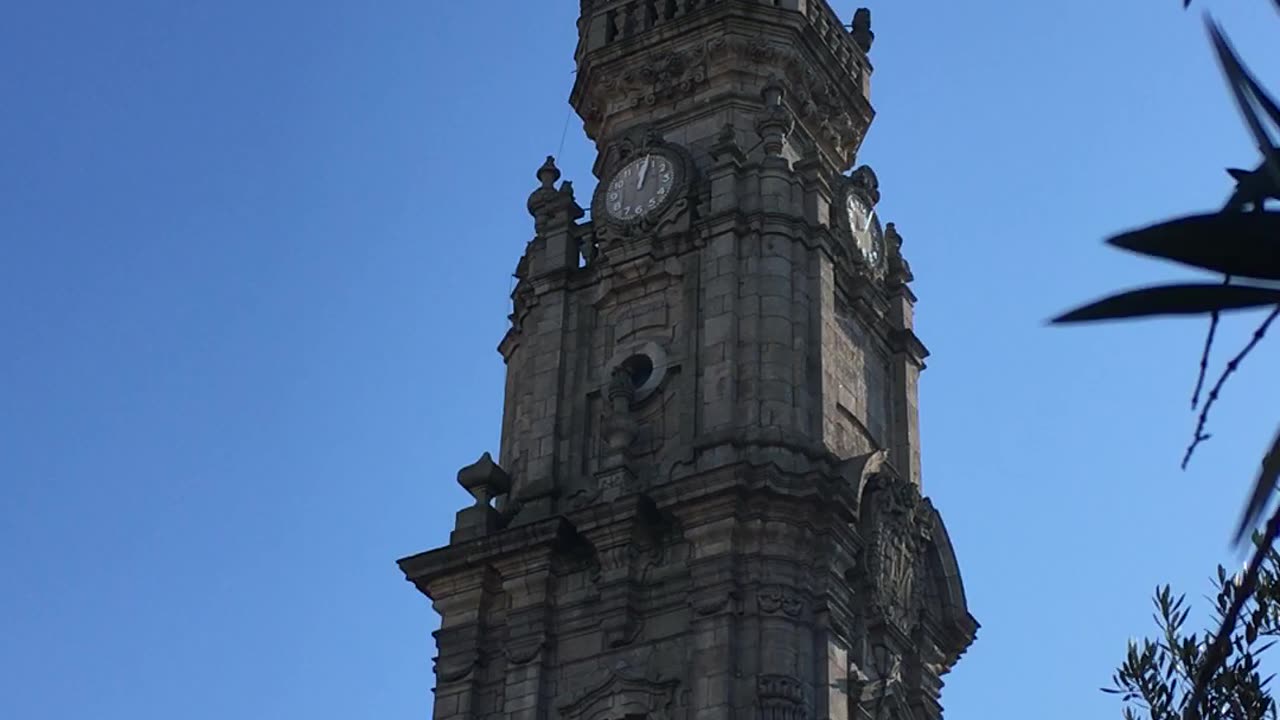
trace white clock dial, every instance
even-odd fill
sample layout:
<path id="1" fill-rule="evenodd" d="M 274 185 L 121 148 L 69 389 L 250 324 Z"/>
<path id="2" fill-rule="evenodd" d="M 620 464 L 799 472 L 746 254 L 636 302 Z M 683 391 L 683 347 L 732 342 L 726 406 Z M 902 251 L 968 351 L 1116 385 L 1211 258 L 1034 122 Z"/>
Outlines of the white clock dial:
<path id="1" fill-rule="evenodd" d="M 640 156 L 628 162 L 613 175 L 608 184 L 605 196 L 605 211 L 616 220 L 630 221 L 637 220 L 658 211 L 671 199 L 675 183 L 675 168 L 671 160 L 662 154 L 653 153 Z"/>
<path id="2" fill-rule="evenodd" d="M 846 210 L 854 244 L 864 260 L 872 266 L 878 266 L 884 255 L 884 244 L 882 227 L 874 209 L 866 203 L 857 195 L 851 192 L 846 197 Z"/>

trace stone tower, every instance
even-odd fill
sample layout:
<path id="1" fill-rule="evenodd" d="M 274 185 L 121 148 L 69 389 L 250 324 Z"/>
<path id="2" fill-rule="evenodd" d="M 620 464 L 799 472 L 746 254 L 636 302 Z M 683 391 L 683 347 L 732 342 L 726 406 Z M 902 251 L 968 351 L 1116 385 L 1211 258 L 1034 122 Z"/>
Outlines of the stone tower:
<path id="1" fill-rule="evenodd" d="M 535 232 L 517 266 L 510 329 L 498 347 L 508 367 L 499 461 L 487 454 L 457 475 L 475 503 L 459 512 L 448 546 L 400 560 L 400 568 L 440 614 L 434 717 L 602 720 L 822 719 L 927 720 L 941 717 L 941 679 L 975 638 L 957 566 L 940 514 L 921 496 L 916 382 L 927 352 L 912 330 L 911 275 L 897 230 L 877 219 L 878 183 L 870 167 L 851 168 L 870 121 L 870 12 L 860 9 L 846 26 L 824 0 L 581 0 L 574 105 L 598 151 L 590 218 L 550 157 L 536 173 L 540 184 L 528 199 Z"/>

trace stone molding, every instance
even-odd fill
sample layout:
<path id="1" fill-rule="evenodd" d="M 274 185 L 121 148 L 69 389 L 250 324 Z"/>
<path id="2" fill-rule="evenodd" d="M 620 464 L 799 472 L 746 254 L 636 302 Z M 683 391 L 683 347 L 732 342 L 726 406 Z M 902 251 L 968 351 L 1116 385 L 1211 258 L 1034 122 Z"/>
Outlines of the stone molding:
<path id="1" fill-rule="evenodd" d="M 556 703 L 560 717 L 566 720 L 613 720 L 637 715 L 653 720 L 673 720 L 677 702 L 677 689 L 681 682 L 673 678 L 663 678 L 660 672 L 636 673 L 623 661 L 601 672 L 584 686 L 565 693 Z"/>

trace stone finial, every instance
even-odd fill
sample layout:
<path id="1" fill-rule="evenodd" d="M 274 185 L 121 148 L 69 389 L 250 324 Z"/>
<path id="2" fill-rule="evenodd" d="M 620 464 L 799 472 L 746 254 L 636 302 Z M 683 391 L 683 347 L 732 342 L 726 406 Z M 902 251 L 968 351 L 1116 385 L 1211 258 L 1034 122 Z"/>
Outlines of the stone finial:
<path id="1" fill-rule="evenodd" d="M 475 498 L 475 504 L 457 512 L 454 529 L 451 534 L 451 543 L 462 542 L 487 535 L 500 529 L 505 521 L 502 515 L 490 504 L 494 498 L 509 493 L 511 489 L 511 480 L 508 474 L 494 462 L 490 454 L 486 451 L 477 462 L 463 468 L 458 473 L 457 482 Z"/>
<path id="2" fill-rule="evenodd" d="M 540 233 L 546 229 L 569 224 L 583 216 L 585 212 L 576 204 L 572 184 L 566 180 L 557 190 L 555 183 L 561 178 L 561 172 L 556 165 L 554 156 L 547 156 L 546 160 L 539 168 L 536 175 L 540 183 L 539 187 L 532 192 L 528 200 L 527 208 L 535 223 L 535 229 Z"/>
<path id="3" fill-rule="evenodd" d="M 511 487 L 511 480 L 508 474 L 494 462 L 490 454 L 486 451 L 477 462 L 463 468 L 458 473 L 457 482 L 475 498 L 477 506 L 487 506 L 493 499 L 510 491 Z"/>
<path id="4" fill-rule="evenodd" d="M 902 251 L 903 240 L 896 227 L 895 223 L 890 222 L 886 224 L 884 231 L 885 242 L 888 249 L 888 278 L 892 283 L 904 285 L 914 280 L 909 264 L 903 256 Z"/>
<path id="5" fill-rule="evenodd" d="M 557 195 L 555 183 L 561 177 L 561 173 L 556 164 L 553 156 L 547 156 L 545 161 L 535 173 L 541 185 L 529 196 L 527 206 L 528 210 L 535 218 L 539 218 L 553 202 Z"/>
<path id="6" fill-rule="evenodd" d="M 556 165 L 554 156 L 549 155 L 537 171 L 536 176 L 540 182 L 543 188 L 552 189 L 556 181 L 561 177 L 561 173 Z"/>
<path id="7" fill-rule="evenodd" d="M 765 154 L 770 157 L 777 157 L 781 155 L 788 135 L 792 127 L 792 118 L 783 102 L 786 91 L 778 79 L 773 78 L 766 84 L 761 93 L 764 101 L 764 108 L 755 128 L 761 137 Z"/>
<path id="8" fill-rule="evenodd" d="M 871 29 L 871 11 L 867 8 L 859 8 L 855 12 L 851 29 L 851 34 L 853 39 L 865 53 L 870 51 L 874 40 L 874 34 Z"/>

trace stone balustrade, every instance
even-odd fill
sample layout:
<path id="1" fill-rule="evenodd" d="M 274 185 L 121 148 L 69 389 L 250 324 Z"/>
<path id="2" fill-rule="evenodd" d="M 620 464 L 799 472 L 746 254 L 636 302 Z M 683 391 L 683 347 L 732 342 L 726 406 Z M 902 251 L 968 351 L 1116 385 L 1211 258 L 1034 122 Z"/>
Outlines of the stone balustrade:
<path id="1" fill-rule="evenodd" d="M 801 13 L 808 19 L 816 34 L 830 51 L 838 66 L 844 68 L 851 77 L 866 78 L 870 69 L 863 50 L 851 35 L 847 24 L 840 19 L 825 0 L 596 0 L 580 19 L 580 36 L 579 53 L 589 53 L 614 44 L 626 41 L 727 4 L 753 4 Z"/>

